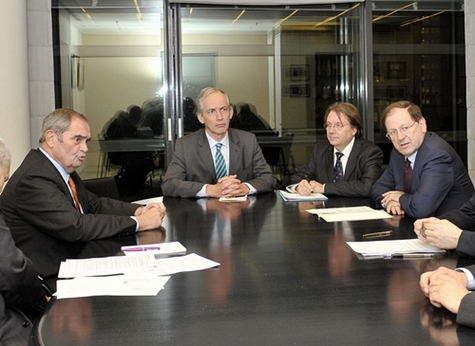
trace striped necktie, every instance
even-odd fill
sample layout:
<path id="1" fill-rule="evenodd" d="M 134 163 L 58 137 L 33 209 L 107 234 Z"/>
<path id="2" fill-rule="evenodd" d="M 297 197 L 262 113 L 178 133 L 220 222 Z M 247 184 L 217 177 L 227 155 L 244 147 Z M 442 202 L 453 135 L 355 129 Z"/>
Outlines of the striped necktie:
<path id="1" fill-rule="evenodd" d="M 333 178 L 333 182 L 343 182 L 344 180 L 343 169 L 341 159 L 344 153 L 338 152 L 335 154 L 337 155 L 337 159 L 336 163 L 334 167 Z"/>
<path id="2" fill-rule="evenodd" d="M 222 177 L 226 176 L 226 165 L 221 150 L 222 144 L 217 142 L 216 146 L 215 163 L 216 174 L 216 178 L 217 180 L 221 178 Z"/>

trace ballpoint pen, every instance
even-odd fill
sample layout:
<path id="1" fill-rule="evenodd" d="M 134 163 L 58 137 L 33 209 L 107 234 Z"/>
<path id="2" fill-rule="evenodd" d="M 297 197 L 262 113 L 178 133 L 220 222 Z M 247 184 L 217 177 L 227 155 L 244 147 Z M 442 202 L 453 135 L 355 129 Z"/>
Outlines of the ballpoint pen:
<path id="1" fill-rule="evenodd" d="M 430 259 L 434 258 L 434 254 L 430 253 L 397 253 L 393 254 L 385 255 L 384 258 L 389 259 L 422 259 L 427 258 L 425 259 Z"/>
<path id="2" fill-rule="evenodd" d="M 364 239 L 365 238 L 376 237 L 380 237 L 389 236 L 393 234 L 392 230 L 389 230 L 385 231 L 378 232 L 363 234 Z"/>
<path id="3" fill-rule="evenodd" d="M 125 248 L 121 250 L 126 252 L 128 251 L 132 252 L 147 251 L 159 250 L 161 248 L 159 247 L 148 247 L 144 246 L 140 247 L 137 247 Z"/>

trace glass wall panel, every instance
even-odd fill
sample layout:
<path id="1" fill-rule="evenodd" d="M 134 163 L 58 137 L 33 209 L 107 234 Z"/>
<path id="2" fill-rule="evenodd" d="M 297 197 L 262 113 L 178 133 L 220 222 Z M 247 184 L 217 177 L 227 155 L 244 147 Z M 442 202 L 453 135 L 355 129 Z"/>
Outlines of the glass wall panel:
<path id="1" fill-rule="evenodd" d="M 452 144 L 466 162 L 467 153 L 466 128 L 464 24 L 463 1 L 420 1 L 416 2 L 398 1 L 373 1 L 373 59 L 374 103 L 375 139 L 385 150 L 387 159 L 393 145 L 384 138 L 385 131 L 380 127 L 379 116 L 387 105 L 398 100 L 407 99 L 419 105 L 428 124 L 429 131 L 435 131 Z"/>
<path id="2" fill-rule="evenodd" d="M 332 103 L 338 101 L 349 101 L 358 105 L 361 96 L 357 90 L 359 55 L 360 4 L 347 4 L 315 6 L 258 7 L 224 6 L 182 6 L 181 11 L 181 24 L 183 60 L 183 94 L 187 102 L 195 101 L 199 90 L 187 74 L 193 72 L 200 74 L 207 70 L 211 75 L 202 77 L 201 81 L 209 80 L 209 85 L 221 88 L 228 94 L 236 110 L 231 126 L 254 132 L 268 161 L 284 183 L 290 173 L 305 162 L 317 139 L 324 138 L 323 119 L 326 108 Z M 194 115 L 183 114 L 184 134 L 194 130 L 199 123 L 191 123 L 186 119 L 194 119 Z M 202 54 L 194 58 L 195 53 Z"/>
<path id="3" fill-rule="evenodd" d="M 153 171 L 164 164 L 163 153 L 163 103 L 160 92 L 163 82 L 163 30 L 162 21 L 163 5 L 162 1 L 151 1 L 136 3 L 132 1 L 101 1 L 63 0 L 53 2 L 53 11 L 59 34 L 59 42 L 55 42 L 61 57 L 61 68 L 56 68 L 57 96 L 56 103 L 58 107 L 70 107 L 85 115 L 90 121 L 92 138 L 86 163 L 78 171 L 83 178 L 92 178 L 108 176 L 115 177 L 122 195 L 136 194 L 142 191 L 145 182 Z"/>

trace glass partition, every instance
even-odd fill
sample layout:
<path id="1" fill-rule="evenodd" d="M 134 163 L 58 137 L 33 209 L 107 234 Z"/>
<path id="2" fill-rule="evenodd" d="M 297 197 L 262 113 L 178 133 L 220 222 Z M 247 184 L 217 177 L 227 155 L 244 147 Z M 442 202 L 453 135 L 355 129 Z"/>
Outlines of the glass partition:
<path id="1" fill-rule="evenodd" d="M 464 21 L 463 0 L 419 1 L 371 1 L 299 6 L 205 6 L 154 1 L 112 0 L 52 0 L 54 26 L 56 102 L 58 107 L 71 107 L 86 115 L 90 121 L 93 138 L 87 160 L 79 172 L 83 178 L 126 175 L 127 167 L 144 167 L 138 174 L 143 180 L 163 173 L 177 139 L 201 126 L 195 119 L 195 98 L 204 86 L 216 86 L 227 92 L 236 111 L 232 126 L 255 132 L 268 160 L 283 183 L 291 173 L 305 162 L 317 140 L 324 138 L 323 117 L 326 108 L 335 101 L 353 102 L 362 113 L 365 136 L 384 148 L 386 163 L 392 147 L 379 123 L 380 113 L 389 103 L 399 99 L 408 99 L 420 105 L 430 130 L 437 132 L 451 143 L 466 161 L 466 124 Z M 124 126 L 134 124 L 132 134 L 121 135 L 112 130 L 119 123 Z M 115 156 L 125 156 L 128 166 Z M 140 111 L 140 121 L 133 120 Z"/>

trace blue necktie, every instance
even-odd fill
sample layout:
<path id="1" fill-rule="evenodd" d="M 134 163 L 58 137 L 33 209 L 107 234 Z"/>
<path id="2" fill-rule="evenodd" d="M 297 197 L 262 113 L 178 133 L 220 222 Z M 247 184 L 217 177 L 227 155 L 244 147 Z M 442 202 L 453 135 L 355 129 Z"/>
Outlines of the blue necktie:
<path id="1" fill-rule="evenodd" d="M 334 167 L 333 176 L 333 182 L 340 182 L 344 181 L 343 169 L 341 161 L 341 156 L 342 158 L 343 154 L 344 153 L 338 152 L 335 154 L 337 155 L 337 159 L 336 163 Z"/>
<path id="2" fill-rule="evenodd" d="M 222 144 L 217 142 L 216 147 L 215 162 L 216 174 L 216 178 L 217 180 L 221 178 L 222 177 L 226 176 L 226 165 L 221 150 Z"/>

